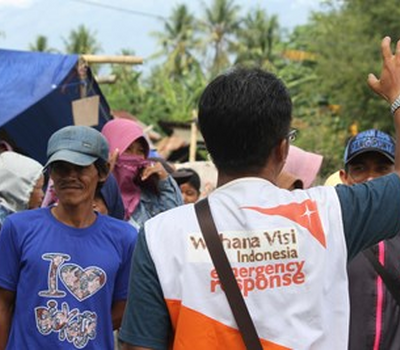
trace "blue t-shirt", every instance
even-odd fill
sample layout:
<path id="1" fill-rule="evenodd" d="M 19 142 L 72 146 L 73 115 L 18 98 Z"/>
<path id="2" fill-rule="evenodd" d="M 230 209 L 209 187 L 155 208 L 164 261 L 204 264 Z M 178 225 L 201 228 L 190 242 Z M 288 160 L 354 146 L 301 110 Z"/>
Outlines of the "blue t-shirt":
<path id="1" fill-rule="evenodd" d="M 366 183 L 352 186 L 337 186 L 336 190 L 341 206 L 344 231 L 348 252 L 348 258 L 352 259 L 362 250 L 386 238 L 392 237 L 400 231 L 400 183 L 399 175 L 391 174 Z M 165 302 L 155 266 L 149 252 L 146 241 L 144 230 L 140 231 L 138 242 L 132 261 L 131 284 L 128 303 L 120 333 L 120 339 L 128 343 L 157 350 L 167 350 L 172 334 L 172 327 L 169 313 Z"/>
<path id="2" fill-rule="evenodd" d="M 79 229 L 68 226 L 55 219 L 48 208 L 44 208 L 13 214 L 5 220 L 0 236 L 0 287 L 16 292 L 16 300 L 7 350 L 38 349 L 113 349 L 113 331 L 111 313 L 113 301 L 126 300 L 131 257 L 137 237 L 137 231 L 128 223 L 99 214 L 96 220 L 90 227 Z"/>
<path id="3" fill-rule="evenodd" d="M 15 213 L 1 205 L 0 206 L 0 230 L 7 216 L 13 213 Z"/>

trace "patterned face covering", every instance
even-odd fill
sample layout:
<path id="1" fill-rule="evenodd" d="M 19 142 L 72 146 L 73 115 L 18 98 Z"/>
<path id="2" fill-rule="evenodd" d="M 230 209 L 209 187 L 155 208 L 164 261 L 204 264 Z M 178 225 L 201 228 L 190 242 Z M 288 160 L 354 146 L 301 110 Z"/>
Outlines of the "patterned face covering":
<path id="1" fill-rule="evenodd" d="M 116 163 L 113 172 L 120 188 L 121 193 L 125 208 L 125 220 L 128 220 L 136 208 L 139 203 L 141 191 L 139 186 L 137 185 L 137 181 L 140 177 L 142 169 L 152 162 L 140 156 L 127 154 L 120 154 Z"/>

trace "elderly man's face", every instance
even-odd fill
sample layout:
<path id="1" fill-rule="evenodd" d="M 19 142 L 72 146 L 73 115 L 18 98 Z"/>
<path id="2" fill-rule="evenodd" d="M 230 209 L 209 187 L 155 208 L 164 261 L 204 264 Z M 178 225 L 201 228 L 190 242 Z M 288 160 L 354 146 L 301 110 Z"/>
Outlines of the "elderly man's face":
<path id="1" fill-rule="evenodd" d="M 66 205 L 77 206 L 83 203 L 90 203 L 92 204 L 98 182 L 100 181 L 99 173 L 94 164 L 87 166 L 80 166 L 62 161 L 58 161 L 51 164 L 50 169 L 50 175 L 54 183 L 54 187 L 57 197 L 62 204 Z"/>

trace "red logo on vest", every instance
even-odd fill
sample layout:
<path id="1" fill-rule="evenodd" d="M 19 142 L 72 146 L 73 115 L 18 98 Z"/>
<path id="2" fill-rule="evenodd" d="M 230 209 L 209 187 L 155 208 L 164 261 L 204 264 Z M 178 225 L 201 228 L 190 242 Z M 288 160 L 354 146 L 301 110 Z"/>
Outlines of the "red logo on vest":
<path id="1" fill-rule="evenodd" d="M 249 207 L 242 207 L 242 209 L 248 209 L 253 210 L 266 215 L 275 215 L 282 216 L 297 223 L 306 229 L 320 242 L 322 246 L 326 248 L 326 243 L 325 236 L 317 208 L 316 202 L 308 199 L 301 203 L 292 203 L 271 208 Z"/>

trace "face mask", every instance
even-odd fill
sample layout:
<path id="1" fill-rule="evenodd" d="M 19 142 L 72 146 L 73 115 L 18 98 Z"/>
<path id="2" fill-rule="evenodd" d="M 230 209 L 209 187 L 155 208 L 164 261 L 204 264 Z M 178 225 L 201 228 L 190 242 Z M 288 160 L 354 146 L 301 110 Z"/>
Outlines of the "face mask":
<path id="1" fill-rule="evenodd" d="M 117 161 L 115 165 L 114 171 L 122 176 L 124 180 L 123 182 L 127 181 L 131 182 L 137 180 L 140 175 L 141 171 L 144 167 L 151 162 L 147 160 L 140 156 L 136 155 L 123 154 L 119 156 Z M 121 185 L 120 181 L 117 182 Z"/>
<path id="2" fill-rule="evenodd" d="M 140 188 L 137 184 L 137 180 L 140 178 L 141 172 L 144 167 L 150 163 L 150 161 L 136 155 L 123 154 L 119 156 L 114 168 L 113 172 L 120 188 L 121 193 L 123 200 L 125 208 L 125 219 L 129 219 L 129 218 L 136 208 L 139 203 L 140 199 Z"/>

